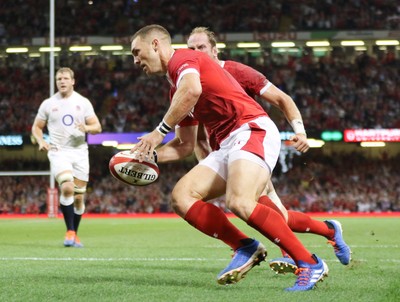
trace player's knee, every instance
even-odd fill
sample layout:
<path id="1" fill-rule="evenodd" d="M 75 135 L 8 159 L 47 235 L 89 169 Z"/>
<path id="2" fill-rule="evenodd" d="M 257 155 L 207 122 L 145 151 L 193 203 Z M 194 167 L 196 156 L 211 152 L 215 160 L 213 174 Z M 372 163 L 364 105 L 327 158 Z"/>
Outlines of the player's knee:
<path id="1" fill-rule="evenodd" d="M 231 196 L 226 198 L 226 207 L 234 214 L 242 219 L 247 220 L 248 218 L 254 210 L 255 204 L 256 203 L 250 200 L 247 200 L 243 197 Z"/>
<path id="2" fill-rule="evenodd" d="M 75 214 L 80 215 L 81 215 L 84 213 L 85 209 L 85 202 L 84 197 L 85 199 L 86 186 L 82 187 L 79 187 L 75 185 L 74 190 L 74 210 Z"/>
<path id="3" fill-rule="evenodd" d="M 84 201 L 85 196 L 82 194 L 75 194 L 74 197 L 74 206 L 78 209 L 80 209 L 83 205 L 84 207 L 85 199 Z"/>
<path id="4" fill-rule="evenodd" d="M 64 173 L 63 173 L 56 176 L 56 180 L 59 186 L 61 191 L 61 195 L 66 196 L 72 196 L 74 193 L 74 182 L 73 184 L 74 179 L 72 173 L 68 172 Z"/>
<path id="5" fill-rule="evenodd" d="M 74 191 L 73 187 L 73 183 L 69 183 L 65 182 L 60 186 L 61 194 L 61 195 L 66 196 L 71 196 L 73 198 Z"/>
<path id="6" fill-rule="evenodd" d="M 226 207 L 232 212 L 237 215 L 241 211 L 242 207 L 241 203 L 237 199 L 233 198 L 227 198 L 226 201 Z"/>
<path id="7" fill-rule="evenodd" d="M 81 201 L 75 200 L 74 205 L 74 213 L 78 215 L 82 215 L 85 211 L 85 205 L 84 201 Z"/>
<path id="8" fill-rule="evenodd" d="M 179 186 L 176 186 L 173 190 L 171 194 L 171 206 L 174 211 L 174 212 L 183 217 L 186 213 L 188 209 L 191 205 L 192 203 L 189 201 L 193 200 L 188 191 Z"/>
<path id="9" fill-rule="evenodd" d="M 174 212 L 178 213 L 182 212 L 180 211 L 180 207 L 181 201 L 180 196 L 176 189 L 174 188 L 171 194 L 171 206 L 174 211 Z"/>

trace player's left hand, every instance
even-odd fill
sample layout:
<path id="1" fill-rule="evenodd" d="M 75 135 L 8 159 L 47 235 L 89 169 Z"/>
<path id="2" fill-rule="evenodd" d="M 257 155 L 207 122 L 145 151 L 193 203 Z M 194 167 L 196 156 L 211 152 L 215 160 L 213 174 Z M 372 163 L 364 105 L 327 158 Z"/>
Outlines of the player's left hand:
<path id="1" fill-rule="evenodd" d="M 87 128 L 85 123 L 75 122 L 75 128 L 76 128 L 84 133 L 88 132 L 87 131 Z"/>
<path id="2" fill-rule="evenodd" d="M 147 160 L 152 159 L 154 152 L 155 148 L 160 144 L 161 144 L 164 138 L 157 130 L 153 130 L 153 131 L 143 136 L 139 137 L 138 136 L 139 142 L 131 149 L 131 153 L 137 153 L 137 157 L 140 162 L 144 161 L 142 160 Z"/>
<path id="3" fill-rule="evenodd" d="M 308 142 L 307 140 L 307 136 L 304 134 L 295 134 L 295 135 L 290 138 L 290 139 L 293 143 L 293 148 L 294 146 L 297 151 L 304 153 L 308 151 L 310 147 Z"/>

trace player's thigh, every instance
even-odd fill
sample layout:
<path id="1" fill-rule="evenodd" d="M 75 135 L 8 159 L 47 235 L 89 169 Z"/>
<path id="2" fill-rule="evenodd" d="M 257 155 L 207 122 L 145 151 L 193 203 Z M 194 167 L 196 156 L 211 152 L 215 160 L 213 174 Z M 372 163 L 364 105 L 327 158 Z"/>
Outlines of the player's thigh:
<path id="1" fill-rule="evenodd" d="M 68 155 L 64 152 L 60 150 L 50 150 L 47 155 L 50 162 L 51 171 L 52 173 L 56 178 L 60 175 L 66 172 L 72 172 L 73 170 L 73 166 L 71 161 L 70 160 Z"/>
<path id="2" fill-rule="evenodd" d="M 180 179 L 175 186 L 172 193 L 172 200 L 174 208 L 178 207 L 182 211 L 186 213 L 193 203 L 199 200 L 207 201 L 223 195 L 225 194 L 226 184 L 225 180 L 217 173 L 212 169 L 204 165 L 197 165 Z"/>
<path id="3" fill-rule="evenodd" d="M 265 189 L 267 182 L 270 177 L 270 171 L 256 162 L 246 159 L 237 159 L 229 164 L 228 171 L 226 198 L 226 202 L 229 209 L 242 218 L 248 218 L 253 211 L 261 194 Z"/>
<path id="4" fill-rule="evenodd" d="M 73 152 L 72 151 L 69 155 L 73 161 L 73 172 L 75 179 L 79 179 L 83 182 L 87 182 L 89 179 L 89 163 L 88 150 L 84 149 L 78 149 Z"/>

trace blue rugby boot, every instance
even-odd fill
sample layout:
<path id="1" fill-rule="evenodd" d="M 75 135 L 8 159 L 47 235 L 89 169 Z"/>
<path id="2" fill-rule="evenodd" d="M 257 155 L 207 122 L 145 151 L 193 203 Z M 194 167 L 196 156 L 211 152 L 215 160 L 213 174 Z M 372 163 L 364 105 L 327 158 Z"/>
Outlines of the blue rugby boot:
<path id="1" fill-rule="evenodd" d="M 351 259 L 351 251 L 350 247 L 346 244 L 343 238 L 343 234 L 342 227 L 340 222 L 335 220 L 326 220 L 325 223 L 330 224 L 334 229 L 335 233 L 333 239 L 328 241 L 328 243 L 332 245 L 336 256 L 343 265 L 347 265 L 350 263 Z"/>
<path id="2" fill-rule="evenodd" d="M 277 274 L 295 273 L 298 268 L 297 265 L 293 259 L 289 257 L 278 257 L 280 258 L 275 258 L 270 261 L 269 264 L 270 268 Z"/>
<path id="3" fill-rule="evenodd" d="M 315 288 L 318 282 L 323 281 L 324 277 L 328 276 L 329 269 L 325 262 L 317 256 L 313 255 L 313 258 L 318 262 L 315 264 L 310 264 L 302 261 L 298 261 L 298 268 L 296 271 L 297 279 L 293 287 L 287 288 L 284 290 L 289 291 L 306 291 L 311 290 Z"/>
<path id="4" fill-rule="evenodd" d="M 267 253 L 265 248 L 263 244 L 256 240 L 255 239 L 252 243 L 237 249 L 234 254 L 232 260 L 226 268 L 220 272 L 217 278 L 217 282 L 222 285 L 224 285 L 236 283 L 242 279 L 254 266 L 259 265 L 260 262 L 264 261 Z"/>

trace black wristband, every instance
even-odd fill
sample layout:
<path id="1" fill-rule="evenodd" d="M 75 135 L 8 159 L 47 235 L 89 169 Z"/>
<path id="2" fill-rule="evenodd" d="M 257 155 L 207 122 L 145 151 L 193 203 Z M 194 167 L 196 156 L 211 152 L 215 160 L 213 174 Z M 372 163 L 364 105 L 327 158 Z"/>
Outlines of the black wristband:
<path id="1" fill-rule="evenodd" d="M 158 159 L 157 153 L 156 150 L 153 150 L 153 158 L 155 163 L 157 163 Z"/>
<path id="2" fill-rule="evenodd" d="M 163 120 L 156 129 L 164 138 L 172 129 L 169 125 L 164 122 L 164 120 Z"/>

